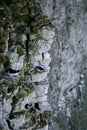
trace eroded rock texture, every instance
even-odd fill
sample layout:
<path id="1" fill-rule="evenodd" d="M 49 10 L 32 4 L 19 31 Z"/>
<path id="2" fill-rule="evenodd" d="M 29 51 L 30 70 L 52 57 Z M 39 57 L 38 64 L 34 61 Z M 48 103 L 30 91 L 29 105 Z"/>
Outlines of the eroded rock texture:
<path id="1" fill-rule="evenodd" d="M 53 25 L 50 21 L 47 16 L 44 15 L 42 11 L 39 3 L 35 2 L 35 0 L 14 1 L 14 0 L 10 1 L 6 1 L 2 0 L 4 1 L 0 1 L 0 54 L 0 130 L 48 130 L 48 124 L 49 120 L 51 117 L 52 113 L 52 109 L 50 105 L 47 100 L 47 96 L 49 84 L 47 75 L 50 69 L 49 64 L 51 60 L 51 58 L 49 52 L 51 46 L 53 42 L 53 40 L 55 33 L 55 29 Z"/>
<path id="2" fill-rule="evenodd" d="M 87 130 L 87 68 L 87 6 L 87 0 L 25 0 L 21 1 L 15 0 L 9 1 L 2 0 L 0 3 L 0 130 L 34 130 L 32 129 L 39 130 Z M 51 84 L 48 91 L 49 82 Z"/>
<path id="3" fill-rule="evenodd" d="M 51 69 L 49 75 L 50 86 L 48 95 L 51 106 L 52 104 L 53 112 L 53 116 L 51 125 L 49 125 L 49 130 L 86 130 L 87 128 L 86 121 L 87 123 L 86 111 L 87 113 L 87 107 L 86 98 L 87 100 L 86 91 L 87 87 L 86 82 L 86 77 L 87 69 L 86 71 L 87 61 L 87 28 L 87 1 L 85 0 L 44 0 L 46 1 L 41 0 L 41 3 L 44 13 L 47 14 L 52 21 L 56 28 L 56 32 L 54 40 L 54 43 L 52 44 L 51 51 L 52 60 L 50 65 Z"/>

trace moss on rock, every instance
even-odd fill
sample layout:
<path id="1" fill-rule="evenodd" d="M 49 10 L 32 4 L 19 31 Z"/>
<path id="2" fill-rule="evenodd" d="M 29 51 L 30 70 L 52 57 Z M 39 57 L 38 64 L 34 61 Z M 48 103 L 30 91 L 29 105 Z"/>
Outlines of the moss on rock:
<path id="1" fill-rule="evenodd" d="M 18 46 L 17 47 L 17 52 L 19 55 L 20 56 L 24 55 L 24 50 L 23 49 L 20 45 Z"/>
<path id="2" fill-rule="evenodd" d="M 9 58 L 2 53 L 0 53 L 0 65 L 3 65 L 5 69 L 8 69 L 10 66 L 10 62 Z"/>
<path id="3" fill-rule="evenodd" d="M 22 115 L 24 115 L 26 113 L 25 110 L 20 110 L 22 111 L 13 112 L 13 115 L 17 116 L 15 117 Z"/>
<path id="4" fill-rule="evenodd" d="M 3 98 L 5 98 L 7 95 L 6 89 L 4 88 L 1 89 L 2 97 Z"/>
<path id="5" fill-rule="evenodd" d="M 3 65 L 5 62 L 5 57 L 3 53 L 0 53 L 0 65 Z"/>
<path id="6" fill-rule="evenodd" d="M 6 46 L 5 41 L 0 41 L 0 52 L 3 53 L 4 53 L 4 52 L 6 48 Z"/>
<path id="7" fill-rule="evenodd" d="M 4 68 L 7 69 L 11 68 L 10 67 L 10 60 L 6 55 L 5 57 Z"/>

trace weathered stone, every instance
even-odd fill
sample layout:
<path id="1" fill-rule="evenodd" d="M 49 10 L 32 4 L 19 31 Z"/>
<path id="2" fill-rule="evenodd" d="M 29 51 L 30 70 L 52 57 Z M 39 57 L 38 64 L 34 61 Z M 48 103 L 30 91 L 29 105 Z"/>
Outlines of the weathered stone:
<path id="1" fill-rule="evenodd" d="M 53 39 L 49 40 L 51 39 L 47 40 L 49 41 L 39 40 L 37 44 L 38 46 L 38 52 L 41 53 L 45 53 L 49 51 L 51 46 L 50 42 L 51 43 L 53 43 Z M 52 41 L 51 42 L 51 40 L 52 40 Z"/>
<path id="2" fill-rule="evenodd" d="M 31 0 L 29 1 L 17 2 L 13 1 L 9 2 L 3 1 L 1 2 L 1 6 L 4 9 L 0 8 L 1 12 L 0 31 L 0 37 L 2 41 L 0 41 L 1 45 L 2 44 L 0 48 L 3 53 L 1 55 L 2 57 L 0 65 L 0 78 L 2 78 L 0 84 L 0 130 L 2 125 L 2 129 L 7 130 L 11 129 L 20 130 L 18 129 L 26 130 L 30 129 L 32 130 L 34 127 L 39 130 L 39 129 L 44 130 L 48 130 L 48 121 L 51 116 L 51 114 L 50 114 L 52 110 L 48 102 L 47 101 L 47 96 L 49 84 L 48 79 L 48 75 L 50 68 L 49 66 L 51 59 L 49 52 L 52 44 L 55 33 L 55 29 L 53 29 L 53 26 L 48 17 L 43 14 L 40 8 L 40 4 L 38 2 L 37 4 L 35 0 Z M 9 60 L 9 63 L 7 62 L 7 56 Z M 28 108 L 26 105 L 27 103 L 29 106 Z M 42 115 L 44 115 L 44 120 L 42 116 Z"/>
<path id="3" fill-rule="evenodd" d="M 46 60 L 49 64 L 51 60 L 50 54 L 47 52 L 48 53 L 44 53 L 32 55 L 30 56 L 31 58 L 31 62 L 33 63 L 37 62 L 35 63 L 38 63 L 38 61 L 42 61 L 42 59 L 44 63 Z"/>
<path id="4" fill-rule="evenodd" d="M 15 70 L 21 70 L 22 66 L 23 68 L 24 59 L 24 55 L 19 58 L 19 56 L 16 51 L 15 52 L 10 54 L 10 56 L 11 68 Z"/>
<path id="5" fill-rule="evenodd" d="M 35 82 L 39 82 L 46 78 L 48 73 L 49 72 L 44 72 L 42 73 L 37 73 L 32 75 L 32 81 Z"/>
<path id="6" fill-rule="evenodd" d="M 47 95 L 42 95 L 44 96 L 39 96 L 41 97 L 37 96 L 37 100 L 38 102 L 42 102 L 42 103 L 47 101 Z"/>
<path id="7" fill-rule="evenodd" d="M 27 38 L 25 34 L 22 34 L 22 42 L 24 42 L 28 39 Z"/>
<path id="8" fill-rule="evenodd" d="M 48 40 L 53 38 L 55 34 L 55 32 L 51 30 L 43 29 L 42 32 L 42 36 L 44 40 Z"/>
<path id="9" fill-rule="evenodd" d="M 47 94 L 48 90 L 48 87 L 50 86 L 46 85 L 36 85 L 35 87 L 35 91 L 37 96 L 42 96 L 46 94 Z"/>
<path id="10" fill-rule="evenodd" d="M 44 128 L 36 129 L 37 130 L 48 130 L 48 126 L 47 124 Z"/>

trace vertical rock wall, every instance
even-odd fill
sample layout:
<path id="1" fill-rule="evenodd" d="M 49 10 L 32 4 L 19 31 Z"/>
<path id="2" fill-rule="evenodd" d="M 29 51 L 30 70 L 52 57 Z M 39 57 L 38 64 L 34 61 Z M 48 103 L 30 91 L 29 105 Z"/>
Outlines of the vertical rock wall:
<path id="1" fill-rule="evenodd" d="M 28 0 L 30 1 L 25 0 L 27 1 L 0 1 L 0 14 L 1 12 L 0 21 L 0 130 L 48 130 L 48 124 L 49 120 L 51 117 L 52 113 L 52 109 L 49 103 L 48 104 L 47 96 L 49 84 L 48 79 L 48 74 L 50 69 L 49 64 L 51 60 L 50 53 L 49 55 L 50 48 L 53 42 L 53 39 L 55 34 L 55 30 L 52 24 L 48 18 L 48 17 L 43 14 L 40 7 L 40 4 L 35 2 L 34 0 Z"/>
<path id="2" fill-rule="evenodd" d="M 51 125 L 49 125 L 49 130 L 82 130 L 86 130 L 87 128 L 86 121 L 87 123 L 86 112 L 87 109 L 86 104 L 86 76 L 87 56 L 87 36 L 86 38 L 87 32 L 87 6 L 87 2 L 84 0 L 55 0 L 49 1 L 51 0 L 46 0 L 43 2 L 42 0 L 41 3 L 42 7 L 45 14 L 47 14 L 55 26 L 56 28 L 56 34 L 54 39 L 54 43 L 52 45 L 51 50 L 51 54 L 52 60 L 50 65 L 51 67 L 49 75 L 50 86 L 48 95 L 50 104 L 52 105 L 53 111 L 53 116 Z"/>
<path id="3" fill-rule="evenodd" d="M 0 46 L 0 108 L 0 129 L 9 130 L 9 129 L 18 130 L 20 129 L 25 130 L 31 129 L 54 130 L 87 130 L 87 118 L 86 114 L 87 106 L 86 102 L 87 98 L 86 94 L 87 90 L 87 52 L 87 35 L 87 11 L 86 0 L 36 0 L 40 2 L 43 12 L 43 14 L 41 10 L 40 5 L 33 0 L 25 1 L 21 2 L 11 1 L 0 1 Z M 55 31 L 52 25 L 48 18 L 49 17 L 52 22 L 55 26 Z M 52 112 L 52 118 L 49 123 L 49 118 L 51 115 Z M 50 83 L 50 87 L 48 92 L 49 81 Z M 50 62 L 50 67 L 48 66 Z M 48 104 L 48 99 L 50 100 Z M 50 107 L 49 103 L 52 105 Z"/>
<path id="4" fill-rule="evenodd" d="M 2 129 L 7 130 L 12 129 L 17 130 L 15 129 L 30 130 L 34 129 L 43 130 L 48 130 L 48 126 L 49 118 L 51 118 L 52 110 L 51 106 L 50 105 L 47 100 L 47 96 L 49 84 L 47 75 L 50 69 L 49 64 L 51 60 L 51 58 L 49 52 L 51 45 L 53 42 L 53 38 L 55 34 L 55 30 L 53 29 L 44 27 L 44 28 L 41 29 L 41 33 L 42 39 L 37 41 L 37 49 L 35 50 L 29 51 L 29 59 L 30 61 L 28 63 L 24 62 L 24 59 L 25 55 L 21 56 L 18 56 L 17 49 L 14 49 L 13 53 L 9 52 L 11 54 L 9 55 L 11 64 L 10 66 L 11 68 L 8 72 L 4 72 L 2 76 L 1 74 L 0 86 L 1 84 L 0 92 L 1 90 L 0 97 L 0 125 Z M 32 65 L 31 69 L 30 67 L 29 69 L 29 65 Z M 15 71 L 16 71 L 16 73 L 12 72 Z M 31 36 L 34 37 L 34 35 Z M 21 71 L 21 72 L 19 71 L 20 69 Z"/>

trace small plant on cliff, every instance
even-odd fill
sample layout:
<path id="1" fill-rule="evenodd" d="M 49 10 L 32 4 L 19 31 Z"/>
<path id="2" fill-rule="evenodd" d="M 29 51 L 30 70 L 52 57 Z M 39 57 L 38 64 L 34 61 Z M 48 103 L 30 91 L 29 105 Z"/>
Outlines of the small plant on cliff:
<path id="1" fill-rule="evenodd" d="M 6 55 L 5 58 L 4 67 L 7 71 L 10 67 L 10 61 L 8 57 Z"/>
<path id="2" fill-rule="evenodd" d="M 2 53 L 0 53 L 0 65 L 3 65 L 6 71 L 10 66 L 10 62 L 9 58 Z"/>
<path id="3" fill-rule="evenodd" d="M 17 46 L 17 52 L 19 55 L 20 56 L 24 55 L 24 51 L 22 47 L 23 46 L 18 45 L 20 46 Z"/>
<path id="4" fill-rule="evenodd" d="M 0 66 L 2 63 L 2 66 L 5 62 L 5 57 L 3 53 L 0 53 Z"/>

